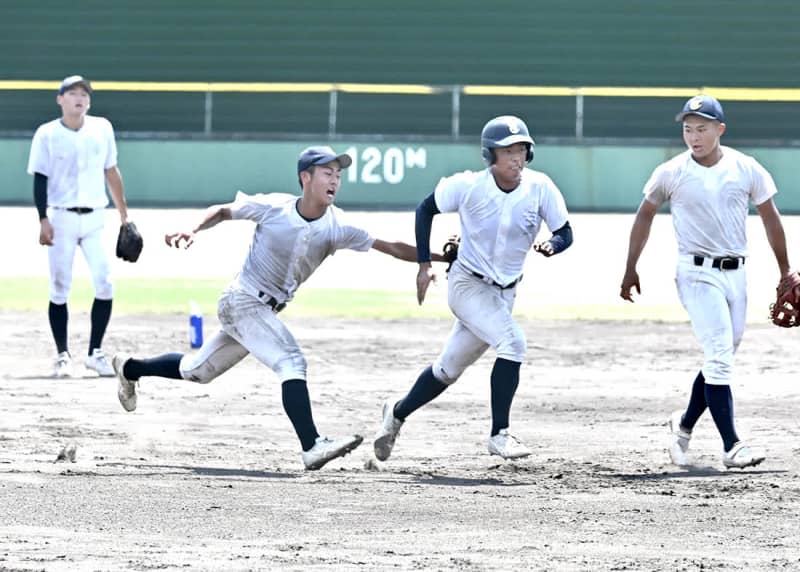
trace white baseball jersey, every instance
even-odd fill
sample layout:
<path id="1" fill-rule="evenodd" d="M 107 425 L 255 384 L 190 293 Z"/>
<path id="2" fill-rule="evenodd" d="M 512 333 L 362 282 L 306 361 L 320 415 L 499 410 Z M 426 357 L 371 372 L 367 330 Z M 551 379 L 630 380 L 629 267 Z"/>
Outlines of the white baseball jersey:
<path id="1" fill-rule="evenodd" d="M 34 134 L 29 159 L 28 174 L 40 173 L 48 177 L 48 206 L 64 208 L 75 207 L 103 208 L 109 203 L 105 190 L 105 170 L 117 165 L 117 151 L 112 124 L 106 119 L 101 117 L 85 116 L 83 126 L 77 131 L 68 128 L 58 119 L 42 124 Z"/>
<path id="2" fill-rule="evenodd" d="M 441 179 L 436 188 L 434 197 L 438 209 L 443 213 L 458 211 L 461 225 L 461 243 L 457 260 L 468 269 L 489 278 L 500 284 L 508 284 L 519 278 L 523 271 L 525 260 L 544 221 L 551 231 L 558 230 L 567 222 L 568 214 L 564 199 L 555 184 L 547 175 L 527 168 L 523 170 L 520 185 L 514 191 L 507 193 L 498 188 L 490 168 L 478 172 L 466 171 Z"/>
<path id="3" fill-rule="evenodd" d="M 755 159 L 731 148 L 723 146 L 721 161 L 710 167 L 702 166 L 692 159 L 690 149 L 656 168 L 642 190 L 647 200 L 659 206 L 669 200 L 675 233 L 680 254 L 694 254 L 712 257 L 747 257 L 746 222 L 750 202 L 759 205 L 771 198 L 777 191 L 772 177 Z"/>
<path id="4" fill-rule="evenodd" d="M 278 193 L 252 196 L 239 192 L 231 209 L 232 218 L 252 220 L 257 223 L 249 252 L 237 279 L 240 284 L 273 297 L 280 303 L 291 300 L 296 290 L 328 256 L 343 248 L 359 251 L 369 251 L 375 240 L 366 230 L 347 224 L 344 220 L 344 214 L 338 207 L 330 206 L 319 220 L 307 221 L 297 211 L 298 196 Z"/>

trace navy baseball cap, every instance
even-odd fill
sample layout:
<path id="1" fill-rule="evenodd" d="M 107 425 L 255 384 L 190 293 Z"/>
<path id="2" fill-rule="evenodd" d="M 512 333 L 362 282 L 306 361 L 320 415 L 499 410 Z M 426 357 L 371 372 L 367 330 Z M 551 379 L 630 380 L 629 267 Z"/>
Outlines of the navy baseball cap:
<path id="1" fill-rule="evenodd" d="M 352 163 L 352 158 L 347 154 L 337 154 L 330 146 L 313 146 L 305 149 L 300 153 L 297 165 L 298 174 L 309 169 L 311 166 L 326 164 L 336 160 L 342 169 L 348 168 Z"/>
<path id="2" fill-rule="evenodd" d="M 682 111 L 675 116 L 675 120 L 680 122 L 688 115 L 696 115 L 721 122 L 725 121 L 722 107 L 718 100 L 711 96 L 707 95 L 698 95 L 688 100 L 683 107 Z"/>
<path id="3" fill-rule="evenodd" d="M 79 85 L 84 87 L 84 88 L 91 96 L 92 90 L 91 83 L 86 79 L 79 75 L 73 75 L 65 78 L 62 82 L 58 92 L 59 95 L 63 95 L 67 91 L 72 88 Z"/>

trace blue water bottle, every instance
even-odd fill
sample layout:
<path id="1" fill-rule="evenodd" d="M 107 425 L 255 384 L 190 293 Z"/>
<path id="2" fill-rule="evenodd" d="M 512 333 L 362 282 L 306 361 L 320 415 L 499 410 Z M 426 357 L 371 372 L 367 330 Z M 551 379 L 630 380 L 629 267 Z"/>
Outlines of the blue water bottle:
<path id="1" fill-rule="evenodd" d="M 190 304 L 190 348 L 200 348 L 203 343 L 203 318 L 199 307 L 193 300 Z"/>

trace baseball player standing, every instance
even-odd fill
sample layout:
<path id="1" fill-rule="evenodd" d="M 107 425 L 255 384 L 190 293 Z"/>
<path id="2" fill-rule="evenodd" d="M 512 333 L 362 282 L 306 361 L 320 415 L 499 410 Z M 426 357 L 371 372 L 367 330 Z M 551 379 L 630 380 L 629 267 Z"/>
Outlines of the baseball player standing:
<path id="1" fill-rule="evenodd" d="M 740 440 L 734 425 L 733 397 L 730 386 L 735 352 L 743 336 L 747 302 L 745 264 L 747 257 L 746 222 L 750 202 L 757 207 L 782 277 L 789 273 L 785 235 L 780 216 L 772 198 L 777 191 L 771 176 L 756 160 L 719 143 L 726 129 L 722 105 L 712 96 L 700 95 L 688 100 L 676 118 L 683 125 L 683 138 L 688 149 L 655 169 L 643 190 L 644 197 L 638 209 L 631 232 L 627 261 L 620 294 L 623 299 L 633 302 L 632 288 L 641 293 L 636 264 L 647 241 L 653 218 L 662 204 L 669 201 L 679 252 L 676 275 L 678 295 L 689 316 L 695 335 L 703 348 L 704 363 L 694 382 L 686 411 L 674 411 L 669 420 L 670 434 L 669 452 L 673 463 L 681 466 L 690 464 L 688 450 L 693 428 L 707 407 L 723 441 L 722 463 L 727 467 L 743 468 L 757 465 L 765 459 L 765 451 Z"/>
<path id="2" fill-rule="evenodd" d="M 490 376 L 492 423 L 488 445 L 489 453 L 507 459 L 526 457 L 531 451 L 508 431 L 510 409 L 519 381 L 519 371 L 526 352 L 526 336 L 511 314 L 526 257 L 531 247 L 548 257 L 563 251 L 572 244 L 572 233 L 564 200 L 554 182 L 545 174 L 526 168 L 533 157 L 534 142 L 525 123 L 518 117 L 502 116 L 490 120 L 483 128 L 481 138 L 482 154 L 489 168 L 479 172 L 466 171 L 441 179 L 434 191 L 418 205 L 416 212 L 417 259 L 419 263 L 417 279 L 418 302 L 422 304 L 429 284 L 436 277 L 431 266 L 430 237 L 433 217 L 440 212 L 459 212 L 462 239 L 458 256 L 448 275 L 448 304 L 456 320 L 443 350 L 434 362 L 423 371 L 406 396 L 398 401 L 388 400 L 383 404 L 382 423 L 375 437 L 374 452 L 379 461 L 388 459 L 402 425 L 410 414 L 435 398 L 456 381 L 491 345 L 497 356 Z M 543 220 L 554 233 L 549 240 L 534 244 Z"/>
<path id="3" fill-rule="evenodd" d="M 113 289 L 109 276 L 109 261 L 103 244 L 104 210 L 108 203 L 106 191 L 107 186 L 122 223 L 127 222 L 127 208 L 122 179 L 117 164 L 117 152 L 113 128 L 108 119 L 88 115 L 93 88 L 88 80 L 76 75 L 65 78 L 60 86 L 56 100 L 62 111 L 62 117 L 40 125 L 33 137 L 27 172 L 34 176 L 34 200 L 40 219 L 39 243 L 48 246 L 50 285 L 49 321 L 57 350 L 55 377 L 68 377 L 72 375 L 71 357 L 68 346 L 68 314 L 67 301 L 72 282 L 73 263 L 76 249 L 80 247 L 92 274 L 95 296 L 91 310 L 91 333 L 85 366 L 103 376 L 114 376 L 114 371 L 100 347 L 111 316 Z"/>
<path id="4" fill-rule="evenodd" d="M 148 359 L 134 359 L 124 353 L 115 355 L 112 362 L 118 377 L 118 397 L 124 409 L 132 412 L 137 406 L 136 382 L 143 376 L 154 376 L 208 383 L 238 363 L 249 353 L 274 371 L 282 383 L 283 406 L 301 443 L 303 464 L 309 469 L 319 469 L 330 460 L 344 455 L 357 447 L 363 439 L 359 434 L 333 440 L 320 436 L 313 420 L 307 385 L 307 362 L 293 335 L 278 317 L 297 289 L 327 257 L 344 248 L 359 251 L 374 249 L 412 263 L 416 258 L 416 247 L 402 242 L 388 242 L 374 238 L 366 231 L 349 224 L 344 220 L 344 213 L 332 204 L 341 184 L 341 171 L 352 164 L 350 155 L 335 153 L 329 146 L 308 147 L 301 152 L 296 166 L 303 196 L 277 193 L 251 196 L 239 192 L 234 203 L 211 206 L 200 223 L 192 231 L 169 234 L 164 239 L 172 246 L 191 246 L 196 233 L 227 220 L 250 220 L 256 223 L 249 253 L 240 272 L 219 299 L 218 312 L 221 329 L 207 340 L 195 355 L 172 353 Z"/>

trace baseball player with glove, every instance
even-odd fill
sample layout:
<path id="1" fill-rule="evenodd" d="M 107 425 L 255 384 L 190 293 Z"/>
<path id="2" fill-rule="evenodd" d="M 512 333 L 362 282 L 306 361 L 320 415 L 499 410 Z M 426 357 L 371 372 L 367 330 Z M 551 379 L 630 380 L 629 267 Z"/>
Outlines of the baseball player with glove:
<path id="1" fill-rule="evenodd" d="M 443 351 L 420 375 L 408 393 L 400 400 L 387 400 L 383 406 L 381 425 L 375 436 L 374 451 L 379 461 L 389 458 L 402 425 L 410 414 L 437 397 L 490 347 L 494 348 L 496 357 L 490 378 L 492 422 L 488 443 L 489 453 L 507 459 L 526 457 L 531 451 L 509 431 L 510 408 L 519 382 L 520 366 L 526 353 L 526 337 L 511 314 L 527 254 L 532 249 L 547 257 L 561 252 L 570 246 L 573 239 L 566 206 L 560 191 L 548 176 L 525 167 L 533 158 L 534 142 L 525 123 L 516 116 L 501 116 L 488 121 L 481 133 L 482 156 L 489 167 L 479 172 L 466 171 L 441 179 L 434 191 L 418 205 L 416 213 L 417 260 L 419 264 L 417 279 L 418 302 L 422 303 L 435 274 L 431 266 L 430 239 L 433 217 L 440 212 L 459 212 L 461 233 L 457 257 L 448 274 L 448 304 L 456 319 Z M 542 222 L 554 233 L 548 240 L 534 244 Z"/>
<path id="2" fill-rule="evenodd" d="M 356 448 L 364 439 L 357 434 L 333 440 L 320 436 L 313 420 L 307 385 L 307 362 L 296 340 L 278 315 L 292 299 L 296 290 L 328 256 L 340 249 L 362 251 L 375 250 L 409 262 L 416 260 L 416 247 L 402 242 L 387 242 L 373 237 L 366 231 L 347 223 L 344 213 L 332 204 L 340 186 L 342 170 L 350 166 L 353 160 L 346 154 L 338 154 L 327 145 L 304 149 L 298 158 L 297 171 L 303 196 L 277 193 L 252 196 L 238 193 L 233 203 L 210 206 L 201 222 L 191 231 L 166 234 L 167 245 L 189 247 L 198 233 L 226 220 L 249 220 L 256 223 L 249 253 L 240 272 L 219 299 L 218 312 L 221 329 L 207 340 L 195 355 L 171 353 L 147 359 L 136 359 L 121 353 L 114 356 L 113 365 L 118 377 L 118 397 L 125 411 L 133 411 L 137 405 L 137 382 L 142 377 L 155 376 L 201 383 L 208 383 L 234 366 L 250 353 L 275 372 L 282 384 L 283 406 L 300 440 L 302 461 L 307 469 L 318 469 L 331 460 L 344 455 Z"/>
<path id="3" fill-rule="evenodd" d="M 109 276 L 109 263 L 103 242 L 104 209 L 108 203 L 106 184 L 123 225 L 127 222 L 127 207 L 121 174 L 117 166 L 117 151 L 112 125 L 107 119 L 88 115 L 92 92 L 91 83 L 79 75 L 64 78 L 55 100 L 63 112 L 61 117 L 41 125 L 34 133 L 27 170 L 34 178 L 34 200 L 40 223 L 39 243 L 48 246 L 50 283 L 48 316 L 57 351 L 55 377 L 68 377 L 72 375 L 72 364 L 68 344 L 68 316 L 67 301 L 72 282 L 72 270 L 76 249 L 80 247 L 91 271 L 95 294 L 91 310 L 91 331 L 85 366 L 103 376 L 114 376 L 114 371 L 101 349 L 103 338 L 111 316 L 113 289 Z"/>
<path id="4" fill-rule="evenodd" d="M 669 420 L 670 433 L 669 452 L 673 463 L 682 466 L 690 464 L 689 445 L 697 421 L 708 407 L 723 442 L 722 464 L 729 468 L 743 468 L 757 465 L 765 459 L 765 450 L 741 441 L 735 428 L 731 383 L 735 353 L 744 332 L 747 300 L 745 266 L 747 258 L 746 223 L 750 203 L 754 204 L 761 218 L 781 276 L 790 275 L 784 229 L 773 198 L 777 191 L 771 176 L 756 160 L 719 143 L 726 129 L 722 105 L 712 96 L 700 95 L 688 100 L 676 118 L 683 125 L 683 138 L 688 150 L 657 167 L 643 188 L 644 195 L 631 230 L 629 248 L 620 294 L 623 299 L 633 302 L 632 289 L 641 292 L 636 264 L 647 241 L 653 219 L 662 203 L 669 202 L 679 251 L 676 280 L 679 297 L 689 316 L 694 333 L 703 348 L 705 362 L 695 379 L 686 409 L 673 412 Z"/>

